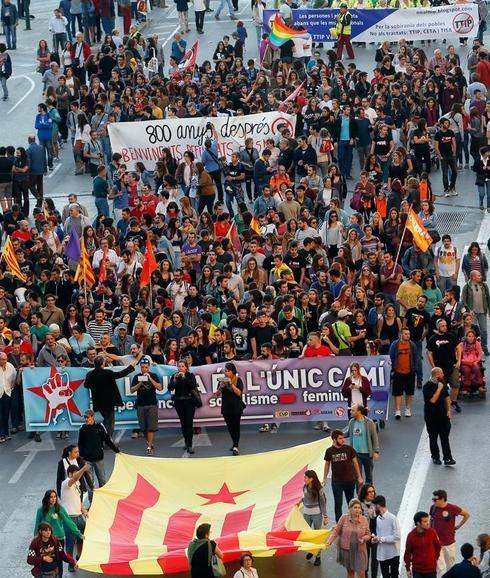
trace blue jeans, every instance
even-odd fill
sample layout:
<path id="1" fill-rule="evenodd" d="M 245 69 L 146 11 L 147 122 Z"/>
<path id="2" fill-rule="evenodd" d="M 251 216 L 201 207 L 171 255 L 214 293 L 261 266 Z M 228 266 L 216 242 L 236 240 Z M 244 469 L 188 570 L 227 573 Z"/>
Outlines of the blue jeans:
<path id="1" fill-rule="evenodd" d="M 96 475 L 98 483 L 99 488 L 104 486 L 106 483 L 106 476 L 104 464 L 103 460 L 99 461 L 93 462 L 86 461 L 90 466 L 88 473 L 94 485 Z M 89 488 L 88 492 L 89 496 L 89 501 L 92 502 L 93 494 L 93 490 Z"/>
<path id="2" fill-rule="evenodd" d="M 114 28 L 114 18 L 103 16 L 101 18 L 101 23 L 103 30 L 105 34 L 111 34 L 111 33 Z"/>
<path id="3" fill-rule="evenodd" d="M 11 397 L 4 393 L 0 399 L 0 437 L 4 437 L 8 436 L 9 432 L 9 421 L 11 405 Z"/>
<path id="4" fill-rule="evenodd" d="M 16 43 L 17 39 L 16 34 L 16 26 L 4 26 L 4 30 L 6 38 L 7 48 L 8 49 L 16 49 Z"/>
<path id="5" fill-rule="evenodd" d="M 353 157 L 353 147 L 349 141 L 339 141 L 338 146 L 338 161 L 341 174 L 346 177 L 350 175 L 352 167 Z"/>
<path id="6" fill-rule="evenodd" d="M 230 217 L 234 216 L 233 206 L 233 202 L 235 197 L 227 192 L 225 191 L 225 203 Z"/>
<path id="7" fill-rule="evenodd" d="M 6 99 L 8 96 L 7 79 L 4 75 L 0 73 L 0 83 L 2 87 L 3 93 L 3 95 Z"/>
<path id="8" fill-rule="evenodd" d="M 368 453 L 358 453 L 358 458 L 360 467 L 364 469 L 364 483 L 371 484 L 373 483 L 373 471 L 374 467 L 372 458 L 370 457 Z"/>
<path id="9" fill-rule="evenodd" d="M 484 185 L 478 185 L 478 189 L 480 206 L 483 207 L 484 205 L 485 195 L 486 197 L 486 208 L 490 210 L 490 181 L 486 181 Z"/>
<path id="10" fill-rule="evenodd" d="M 95 203 L 98 213 L 98 215 L 104 215 L 105 217 L 109 217 L 110 215 L 109 205 L 107 199 L 105 198 L 97 198 L 95 199 Z"/>
<path id="11" fill-rule="evenodd" d="M 53 152 L 52 139 L 47 140 L 43 140 L 39 139 L 39 144 L 44 147 L 47 157 L 47 164 L 49 168 L 53 168 Z"/>
<path id="12" fill-rule="evenodd" d="M 233 6 L 231 2 L 231 0 L 221 0 L 218 8 L 215 14 L 215 17 L 219 17 L 219 16 L 225 5 L 225 3 L 227 4 L 230 17 L 234 16 L 234 11 Z"/>

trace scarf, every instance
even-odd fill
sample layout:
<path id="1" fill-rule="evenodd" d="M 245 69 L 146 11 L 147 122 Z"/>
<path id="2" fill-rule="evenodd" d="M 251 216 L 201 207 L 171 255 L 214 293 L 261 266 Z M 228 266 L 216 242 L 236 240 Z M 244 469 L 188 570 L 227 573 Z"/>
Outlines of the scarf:
<path id="1" fill-rule="evenodd" d="M 189 544 L 187 550 L 187 557 L 189 561 L 189 563 L 192 563 L 192 559 L 195 553 L 198 549 L 200 547 L 210 541 L 207 539 L 200 539 L 194 538 Z"/>

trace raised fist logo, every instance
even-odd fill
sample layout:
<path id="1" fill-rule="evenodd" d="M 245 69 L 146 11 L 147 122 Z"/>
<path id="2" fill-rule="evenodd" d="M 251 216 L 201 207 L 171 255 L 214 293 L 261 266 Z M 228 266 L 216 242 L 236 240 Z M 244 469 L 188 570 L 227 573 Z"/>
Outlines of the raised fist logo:
<path id="1" fill-rule="evenodd" d="M 67 373 L 61 374 L 57 373 L 48 378 L 47 382 L 42 385 L 43 394 L 47 401 L 48 405 L 48 423 L 50 423 L 52 418 L 54 426 L 56 425 L 58 416 L 61 414 L 64 407 L 68 410 L 67 405 L 75 393 L 70 387 L 70 381 Z"/>

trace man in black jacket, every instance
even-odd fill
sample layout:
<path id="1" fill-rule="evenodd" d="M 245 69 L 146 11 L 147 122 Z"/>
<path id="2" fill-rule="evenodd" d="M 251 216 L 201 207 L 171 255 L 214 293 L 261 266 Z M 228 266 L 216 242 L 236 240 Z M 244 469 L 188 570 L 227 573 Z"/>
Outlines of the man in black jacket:
<path id="1" fill-rule="evenodd" d="M 84 386 L 91 390 L 92 401 L 94 410 L 101 413 L 103 417 L 103 423 L 110 438 L 114 432 L 115 412 L 115 406 L 119 407 L 123 406 L 123 402 L 117 386 L 116 380 L 130 374 L 134 369 L 135 363 L 131 362 L 123 371 L 115 372 L 105 368 L 105 358 L 102 354 L 95 358 L 95 368 L 91 371 L 87 373 Z"/>
<path id="2" fill-rule="evenodd" d="M 89 473 L 92 483 L 88 488 L 89 500 L 92 501 L 94 482 L 94 473 L 98 479 L 99 488 L 106 484 L 106 477 L 104 465 L 104 455 L 103 442 L 116 453 L 120 453 L 120 449 L 116 446 L 107 432 L 103 424 L 96 423 L 93 410 L 87 409 L 84 414 L 85 424 L 79 429 L 78 445 L 81 457 L 91 466 Z"/>

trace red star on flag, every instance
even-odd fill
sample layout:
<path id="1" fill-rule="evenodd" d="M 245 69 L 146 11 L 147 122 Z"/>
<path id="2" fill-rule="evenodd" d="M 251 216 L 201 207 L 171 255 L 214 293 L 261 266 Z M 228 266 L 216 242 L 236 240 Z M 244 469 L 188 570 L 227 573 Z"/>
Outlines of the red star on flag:
<path id="1" fill-rule="evenodd" d="M 63 376 L 53 366 L 50 370 L 50 375 L 46 382 L 39 386 L 28 388 L 28 390 L 41 397 L 46 401 L 45 421 L 49 423 L 52 415 L 58 408 L 66 406 L 71 413 L 81 416 L 81 413 L 76 404 L 73 398 L 75 392 L 78 388 L 86 380 L 82 379 L 78 380 L 73 380 L 67 383 L 63 383 Z M 53 407 L 52 402 L 53 398 L 58 401 Z"/>
<path id="2" fill-rule="evenodd" d="M 225 481 L 218 492 L 219 493 L 214 494 L 198 493 L 197 495 L 209 501 L 201 505 L 208 505 L 218 503 L 236 504 L 235 498 L 243 494 L 248 492 L 248 490 L 237 492 L 230 492 L 230 491 Z"/>

